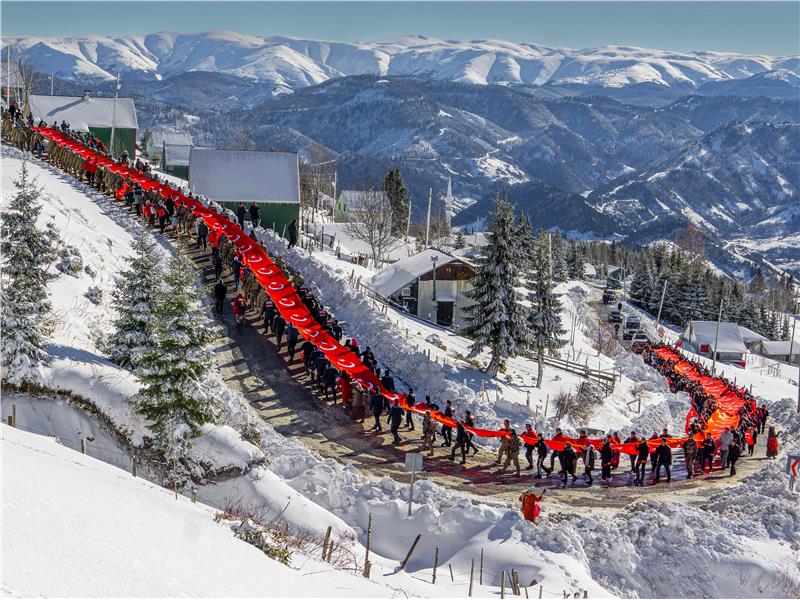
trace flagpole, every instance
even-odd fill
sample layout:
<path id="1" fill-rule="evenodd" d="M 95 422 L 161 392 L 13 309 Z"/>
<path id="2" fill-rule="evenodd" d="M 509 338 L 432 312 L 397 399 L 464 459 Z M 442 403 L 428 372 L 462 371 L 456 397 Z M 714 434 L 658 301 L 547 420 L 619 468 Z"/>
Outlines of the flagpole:
<path id="1" fill-rule="evenodd" d="M 112 158 L 115 158 L 114 150 L 115 134 L 115 120 L 116 110 L 118 95 L 120 84 L 120 73 L 118 72 L 116 80 L 115 89 L 114 104 L 113 102 L 112 116 L 111 133 L 110 138 L 109 151 Z"/>
<path id="2" fill-rule="evenodd" d="M 429 195 L 427 211 L 426 232 L 426 240 L 425 247 L 428 248 L 429 246 L 430 221 L 431 212 L 432 192 L 432 188 L 429 188 Z"/>

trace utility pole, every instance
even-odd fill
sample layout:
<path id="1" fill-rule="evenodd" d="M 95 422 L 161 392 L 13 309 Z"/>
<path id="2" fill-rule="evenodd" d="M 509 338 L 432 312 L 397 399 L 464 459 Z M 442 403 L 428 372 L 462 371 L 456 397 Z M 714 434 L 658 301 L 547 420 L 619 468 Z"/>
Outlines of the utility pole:
<path id="1" fill-rule="evenodd" d="M 720 304 L 716 329 L 714 345 L 713 351 L 712 366 L 712 375 L 715 375 L 715 369 L 717 357 L 717 350 L 719 333 L 721 321 L 722 312 L 723 304 L 723 299 L 721 296 L 720 300 Z"/>
<path id="2" fill-rule="evenodd" d="M 793 363 L 795 333 L 798 317 L 798 298 L 793 298 L 793 318 L 792 333 L 790 338 L 789 355 L 789 361 L 790 367 Z M 797 408 L 797 412 L 800 413 L 800 363 L 798 366 L 798 387 Z"/>
<path id="3" fill-rule="evenodd" d="M 9 44 L 8 48 L 7 69 L 7 104 L 10 108 L 11 96 L 11 48 Z"/>
<path id="4" fill-rule="evenodd" d="M 50 75 L 51 89 L 51 96 L 55 95 L 54 94 L 54 75 L 52 74 Z"/>
<path id="5" fill-rule="evenodd" d="M 667 280 L 665 280 L 662 292 L 661 300 L 660 300 L 658 312 L 656 324 L 656 330 L 658 330 L 660 323 L 660 317 L 661 317 L 667 284 Z"/>
<path id="6" fill-rule="evenodd" d="M 431 260 L 433 264 L 432 276 L 433 282 L 433 290 L 432 301 L 436 303 L 436 264 L 438 260 L 438 256 L 432 256 Z"/>
<path id="7" fill-rule="evenodd" d="M 407 217 L 407 224 L 405 238 L 405 242 L 408 243 L 409 237 L 410 226 L 411 214 L 411 202 L 409 198 L 408 214 Z"/>
<path id="8" fill-rule="evenodd" d="M 113 106 L 112 113 L 112 124 L 111 129 L 109 149 L 112 159 L 115 158 L 114 148 L 115 136 L 115 119 L 117 102 L 120 85 L 120 74 L 118 70 L 115 86 L 115 93 Z"/>
<path id="9" fill-rule="evenodd" d="M 551 283 L 553 280 L 553 268 L 552 245 L 552 233 L 548 232 L 548 249 L 549 271 L 549 276 Z"/>
<path id="10" fill-rule="evenodd" d="M 429 194 L 427 211 L 426 232 L 426 238 L 425 247 L 427 248 L 429 245 L 430 221 L 431 213 L 432 191 L 432 186 L 429 190 Z"/>

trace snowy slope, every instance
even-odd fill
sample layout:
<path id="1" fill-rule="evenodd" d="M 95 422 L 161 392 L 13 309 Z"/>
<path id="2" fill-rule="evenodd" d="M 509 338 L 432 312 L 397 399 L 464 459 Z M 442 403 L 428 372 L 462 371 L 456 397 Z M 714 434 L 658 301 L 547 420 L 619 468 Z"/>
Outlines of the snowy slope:
<path id="1" fill-rule="evenodd" d="M 2 591 L 4 596 L 126 596 L 186 596 L 209 597 L 294 596 L 391 597 L 392 589 L 303 557 L 289 568 L 264 555 L 260 550 L 235 538 L 230 527 L 213 519 L 216 510 L 201 504 L 193 504 L 182 495 L 177 501 L 169 491 L 62 445 L 56 440 L 5 426 L 1 429 L 3 484 L 3 572 Z"/>
<path id="2" fill-rule="evenodd" d="M 499 40 L 448 41 L 420 36 L 405 36 L 377 42 L 345 43 L 309 40 L 285 37 L 259 37 L 218 30 L 193 34 L 164 32 L 124 37 L 86 36 L 67 38 L 11 38 L 9 42 L 15 50 L 35 56 L 42 70 L 67 79 L 93 78 L 109 80 L 114 78 L 113 69 L 122 67 L 124 78 L 158 79 L 190 71 L 215 71 L 250 77 L 288 89 L 295 89 L 341 76 L 361 74 L 394 75 L 429 73 L 435 78 L 482 84 L 570 84 L 615 88 L 644 83 L 692 88 L 707 81 L 745 78 L 768 70 L 785 69 L 797 72 L 800 66 L 796 57 L 747 56 L 729 53 L 697 52 L 680 53 L 623 46 L 607 46 L 583 49 L 554 48 Z"/>

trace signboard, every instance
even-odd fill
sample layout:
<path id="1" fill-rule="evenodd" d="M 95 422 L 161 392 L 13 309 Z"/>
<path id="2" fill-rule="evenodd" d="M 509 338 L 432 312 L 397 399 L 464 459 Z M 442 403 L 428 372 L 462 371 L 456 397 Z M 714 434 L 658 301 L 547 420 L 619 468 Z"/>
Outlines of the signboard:
<path id="1" fill-rule="evenodd" d="M 422 470 L 423 462 L 423 455 L 417 451 L 413 453 L 407 453 L 405 456 L 405 470 L 408 472 L 414 472 Z"/>

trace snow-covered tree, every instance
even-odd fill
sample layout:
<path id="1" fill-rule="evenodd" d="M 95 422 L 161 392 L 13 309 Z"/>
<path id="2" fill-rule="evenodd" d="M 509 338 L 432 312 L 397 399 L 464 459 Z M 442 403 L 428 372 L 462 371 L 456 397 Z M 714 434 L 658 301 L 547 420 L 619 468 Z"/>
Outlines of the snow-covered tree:
<path id="1" fill-rule="evenodd" d="M 641 308 L 648 309 L 650 305 L 650 298 L 652 294 L 654 285 L 653 278 L 654 265 L 650 253 L 644 252 L 641 257 L 635 268 L 630 287 L 630 298 L 633 303 Z"/>
<path id="2" fill-rule="evenodd" d="M 132 247 L 134 254 L 129 261 L 129 268 L 121 273 L 114 292 L 112 305 L 118 311 L 118 316 L 114 323 L 115 331 L 110 337 L 108 343 L 110 357 L 116 363 L 127 368 L 136 369 L 144 353 L 158 344 L 155 332 L 156 322 L 156 305 L 160 287 L 164 276 L 155 244 L 146 233 L 142 232 L 136 236 Z"/>
<path id="3" fill-rule="evenodd" d="M 456 232 L 454 242 L 454 249 L 462 249 L 466 247 L 466 243 L 463 231 L 459 229 Z"/>
<path id="4" fill-rule="evenodd" d="M 56 258 L 55 246 L 58 236 L 51 223 L 42 231 L 36 226 L 41 210 L 40 197 L 41 189 L 28 171 L 27 163 L 23 160 L 18 178 L 13 181 L 16 191 L 0 216 L 0 252 L 2 256 L 2 306 L 0 324 L 3 337 L 0 354 L 2 358 L 3 378 L 21 382 L 27 379 L 27 371 L 30 366 L 46 361 L 45 340 L 42 321 L 51 308 L 47 290 L 47 283 L 52 277 L 47 270 Z"/>
<path id="5" fill-rule="evenodd" d="M 553 290 L 553 282 L 550 276 L 551 269 L 550 254 L 545 238 L 540 237 L 537 241 L 533 257 L 531 274 L 532 288 L 528 297 L 531 304 L 527 317 L 527 322 L 530 328 L 530 349 L 537 355 L 538 364 L 537 387 L 541 388 L 543 377 L 543 359 L 546 354 L 555 352 L 566 344 L 566 340 L 561 338 L 566 332 L 561 323 L 561 304 Z"/>
<path id="6" fill-rule="evenodd" d="M 210 344 L 212 337 L 208 320 L 200 304 L 201 292 L 195 287 L 197 272 L 182 256 L 176 255 L 170 261 L 164 285 L 158 295 L 155 313 L 157 346 L 143 353 L 136 371 L 142 385 L 140 392 L 131 400 L 133 408 L 151 421 L 150 427 L 155 434 L 155 445 L 169 456 L 183 456 L 190 440 L 204 423 L 213 422 L 217 414 L 217 402 L 207 378 L 213 362 Z"/>
<path id="7" fill-rule="evenodd" d="M 585 253 L 583 248 L 578 242 L 573 242 L 570 246 L 567 260 L 568 274 L 570 278 L 578 280 L 583 279 L 584 275 L 586 259 Z"/>
<path id="8" fill-rule="evenodd" d="M 473 288 L 468 295 L 475 302 L 466 309 L 468 325 L 463 330 L 465 334 L 473 339 L 469 356 L 477 356 L 486 346 L 492 355 L 486 371 L 494 375 L 504 367 L 505 359 L 525 351 L 529 344 L 529 335 L 525 327 L 521 326 L 524 321 L 524 310 L 515 287 L 520 285 L 522 260 L 515 238 L 516 229 L 513 205 L 498 197 L 495 204 L 489 228 L 488 243 L 477 263 L 475 276 L 472 281 Z"/>
<path id="9" fill-rule="evenodd" d="M 551 233 L 552 263 L 553 281 L 560 282 L 566 281 L 568 277 L 567 254 L 567 247 L 564 239 L 559 232 Z"/>

